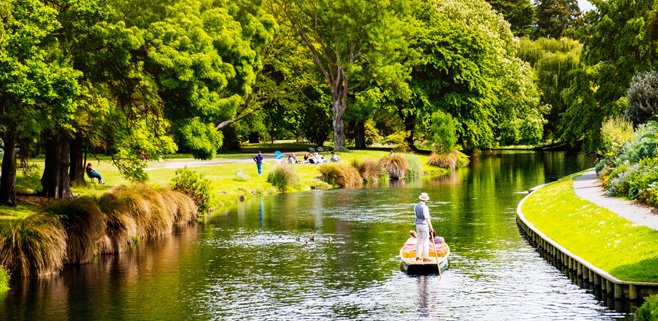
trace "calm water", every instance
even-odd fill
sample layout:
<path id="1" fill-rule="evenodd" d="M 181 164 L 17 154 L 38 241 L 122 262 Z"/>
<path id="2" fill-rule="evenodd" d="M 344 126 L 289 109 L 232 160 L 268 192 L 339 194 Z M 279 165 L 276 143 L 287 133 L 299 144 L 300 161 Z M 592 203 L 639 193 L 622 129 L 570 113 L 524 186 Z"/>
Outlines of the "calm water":
<path id="1" fill-rule="evenodd" d="M 515 223 L 515 207 L 529 188 L 591 166 L 591 159 L 560 153 L 537 154 L 525 152 L 486 157 L 451 176 L 382 188 L 322 191 L 276 196 L 244 203 L 235 212 L 213 218 L 203 225 L 182 229 L 172 236 L 145 245 L 120 257 L 105 257 L 92 264 L 68 267 L 61 276 L 51 280 L 14 282 L 12 291 L 0 304 L 0 318 L 22 320 L 391 320 L 606 320 L 630 318 L 607 308 L 591 294 L 575 285 L 560 272 L 543 260 L 522 238 Z M 431 194 L 429 205 L 435 226 L 451 246 L 451 268 L 442 276 L 408 276 L 400 271 L 398 252 L 413 224 L 412 207 L 421 191 Z"/>

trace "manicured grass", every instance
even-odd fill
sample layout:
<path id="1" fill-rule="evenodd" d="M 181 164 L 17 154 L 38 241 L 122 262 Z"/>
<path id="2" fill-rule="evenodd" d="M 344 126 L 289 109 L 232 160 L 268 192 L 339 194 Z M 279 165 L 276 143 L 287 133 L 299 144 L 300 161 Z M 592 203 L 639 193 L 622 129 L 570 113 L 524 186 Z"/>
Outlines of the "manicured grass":
<path id="1" fill-rule="evenodd" d="M 570 251 L 619 279 L 627 281 L 643 281 L 658 282 L 658 231 L 642 226 L 638 226 L 610 211 L 578 197 L 574 192 L 572 176 L 542 188 L 533 193 L 524 201 L 521 210 L 527 219 L 536 227 L 549 237 Z"/>

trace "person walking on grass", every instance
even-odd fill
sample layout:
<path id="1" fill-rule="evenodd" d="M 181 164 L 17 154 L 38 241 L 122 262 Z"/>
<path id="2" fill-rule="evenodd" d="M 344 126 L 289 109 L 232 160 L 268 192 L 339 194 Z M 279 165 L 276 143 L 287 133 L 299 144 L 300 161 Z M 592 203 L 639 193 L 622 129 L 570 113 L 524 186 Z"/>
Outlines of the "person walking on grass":
<path id="1" fill-rule="evenodd" d="M 420 201 L 414 208 L 417 239 L 416 244 L 416 261 L 430 261 L 429 254 L 430 238 L 429 240 L 430 231 L 433 230 L 431 222 L 431 218 L 429 213 L 429 209 L 426 203 L 429 199 L 428 194 L 423 192 L 419 197 Z"/>
<path id="2" fill-rule="evenodd" d="M 260 150 L 259 150 L 257 154 L 253 159 L 256 162 L 258 175 L 261 176 L 262 174 L 262 170 L 263 156 Z"/>

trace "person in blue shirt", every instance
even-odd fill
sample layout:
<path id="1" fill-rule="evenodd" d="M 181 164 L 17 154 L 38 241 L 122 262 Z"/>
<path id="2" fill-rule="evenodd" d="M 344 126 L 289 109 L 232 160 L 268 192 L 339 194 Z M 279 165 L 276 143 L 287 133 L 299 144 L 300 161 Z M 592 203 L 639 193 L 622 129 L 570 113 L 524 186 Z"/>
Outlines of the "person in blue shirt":
<path id="1" fill-rule="evenodd" d="M 98 184 L 105 184 L 105 182 L 103 180 L 101 175 L 92 167 L 92 163 L 88 163 L 85 169 L 86 173 L 87 174 L 89 178 L 97 178 L 98 180 Z"/>
<path id="2" fill-rule="evenodd" d="M 258 175 L 261 176 L 262 174 L 262 165 L 264 157 L 263 156 L 260 150 L 259 150 L 257 154 L 253 159 L 256 162 Z"/>

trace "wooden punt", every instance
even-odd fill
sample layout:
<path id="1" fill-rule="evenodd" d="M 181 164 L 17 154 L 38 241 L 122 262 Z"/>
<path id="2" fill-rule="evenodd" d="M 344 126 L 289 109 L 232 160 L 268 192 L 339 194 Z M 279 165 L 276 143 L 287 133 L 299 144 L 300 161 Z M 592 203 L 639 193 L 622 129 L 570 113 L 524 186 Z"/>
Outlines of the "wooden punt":
<path id="1" fill-rule="evenodd" d="M 416 261 L 415 256 L 415 249 L 412 255 L 413 256 L 409 257 L 409 246 L 407 243 L 407 252 L 404 245 L 400 250 L 401 270 L 409 274 L 438 274 L 438 267 L 440 266 L 442 272 L 448 269 L 449 265 L 449 261 L 450 249 L 448 245 L 444 243 L 443 250 L 439 250 L 438 263 L 431 244 L 430 247 L 430 261 Z"/>

